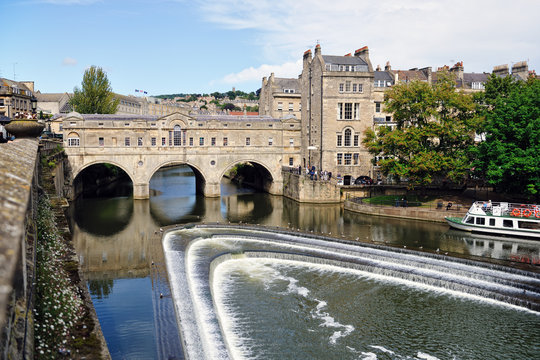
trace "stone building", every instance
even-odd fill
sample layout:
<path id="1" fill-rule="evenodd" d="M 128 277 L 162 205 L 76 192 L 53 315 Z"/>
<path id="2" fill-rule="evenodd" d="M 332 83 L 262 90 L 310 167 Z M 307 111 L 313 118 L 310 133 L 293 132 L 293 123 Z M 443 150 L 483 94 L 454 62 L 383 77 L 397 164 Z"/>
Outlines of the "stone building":
<path id="1" fill-rule="evenodd" d="M 287 116 L 293 116 L 300 120 L 301 116 L 301 98 L 300 83 L 298 79 L 290 78 L 276 78 L 272 72 L 269 78 L 263 77 L 259 103 L 259 115 L 267 115 L 276 118 L 283 118 Z"/>
<path id="2" fill-rule="evenodd" d="M 69 93 L 42 93 L 38 90 L 35 94 L 37 101 L 37 110 L 38 114 L 41 110 L 45 114 L 55 115 L 56 114 L 66 114 L 71 111 L 71 107 L 69 103 L 70 97 Z"/>
<path id="3" fill-rule="evenodd" d="M 34 82 L 19 82 L 3 78 L 0 78 L 0 117 L 4 116 L 13 119 L 18 112 L 19 114 L 26 113 L 32 113 L 33 111 L 32 105 L 33 99 L 35 102 L 34 91 Z"/>
<path id="4" fill-rule="evenodd" d="M 313 57 L 310 49 L 304 53 L 302 73 L 300 79 L 302 99 L 301 121 L 302 125 L 302 165 L 332 172 L 333 176 L 341 175 L 346 186 L 362 175 L 372 176 L 371 156 L 361 144 L 364 131 L 372 127 L 376 105 L 373 97 L 375 74 L 370 60 L 367 46 L 355 51 L 354 55 L 348 54 L 344 56 L 322 55 L 320 45 L 317 45 Z"/>

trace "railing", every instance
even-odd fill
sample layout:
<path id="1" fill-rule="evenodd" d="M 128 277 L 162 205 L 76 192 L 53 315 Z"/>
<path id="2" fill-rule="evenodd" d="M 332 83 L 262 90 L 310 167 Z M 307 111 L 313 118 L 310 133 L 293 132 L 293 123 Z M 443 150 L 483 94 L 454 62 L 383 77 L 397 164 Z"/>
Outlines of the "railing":
<path id="1" fill-rule="evenodd" d="M 540 218 L 540 205 L 534 204 L 525 204 L 502 202 L 491 202 L 476 201 L 471 208 L 471 212 L 482 215 L 503 216 L 525 217 Z"/>

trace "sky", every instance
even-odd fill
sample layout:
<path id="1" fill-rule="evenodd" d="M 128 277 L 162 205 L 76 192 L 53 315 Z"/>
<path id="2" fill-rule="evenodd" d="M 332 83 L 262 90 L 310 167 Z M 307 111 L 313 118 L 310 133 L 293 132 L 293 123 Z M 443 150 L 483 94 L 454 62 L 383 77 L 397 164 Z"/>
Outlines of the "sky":
<path id="1" fill-rule="evenodd" d="M 141 95 L 134 90 L 144 90 L 149 95 L 224 92 L 233 88 L 247 92 L 255 91 L 261 87 L 262 78 L 273 72 L 276 77 L 296 78 L 301 72 L 303 53 L 320 43 L 323 55 L 344 55 L 368 45 L 372 65 L 384 67 L 388 60 L 394 69 L 450 66 L 462 60 L 466 72 L 490 72 L 497 65 L 528 61 L 530 70 L 534 69 L 540 74 L 540 0 L 305 0 L 0 0 L 3 34 L 0 49 L 0 77 L 22 81 L 34 81 L 35 89 L 45 93 L 72 92 L 74 87 L 80 87 L 85 69 L 93 65 L 105 69 L 114 92 L 126 95 Z"/>

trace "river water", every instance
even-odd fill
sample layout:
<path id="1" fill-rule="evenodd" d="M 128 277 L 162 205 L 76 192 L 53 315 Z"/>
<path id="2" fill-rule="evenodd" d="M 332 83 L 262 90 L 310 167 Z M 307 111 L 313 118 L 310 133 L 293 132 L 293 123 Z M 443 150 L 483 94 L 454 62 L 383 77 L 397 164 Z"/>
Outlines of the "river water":
<path id="1" fill-rule="evenodd" d="M 540 348 L 540 316 L 530 312 L 374 277 L 366 273 L 341 268 L 275 259 L 258 260 L 242 258 L 220 264 L 212 283 L 228 348 L 235 358 L 294 359 L 447 359 L 500 358 L 533 359 Z M 82 199 L 72 206 L 72 223 L 75 247 L 87 278 L 96 310 L 113 359 L 182 359 L 183 355 L 174 301 L 182 301 L 177 290 L 170 287 L 160 230 L 165 225 L 208 222 L 225 224 L 242 222 L 297 230 L 350 240 L 453 255 L 467 258 L 516 259 L 538 259 L 540 248 L 537 242 L 477 236 L 450 230 L 446 225 L 371 217 L 342 210 L 339 205 L 300 204 L 285 198 L 258 193 L 223 182 L 221 199 L 208 199 L 195 195 L 195 178 L 187 166 L 160 170 L 151 181 L 151 199 L 134 201 L 127 196 L 102 199 Z M 205 251 L 216 251 L 215 243 Z"/>

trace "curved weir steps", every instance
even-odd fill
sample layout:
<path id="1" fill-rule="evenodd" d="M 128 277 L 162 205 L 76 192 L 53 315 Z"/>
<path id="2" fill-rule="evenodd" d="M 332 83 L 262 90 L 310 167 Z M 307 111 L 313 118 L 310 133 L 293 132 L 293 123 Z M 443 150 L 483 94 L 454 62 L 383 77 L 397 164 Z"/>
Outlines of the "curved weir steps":
<path id="1" fill-rule="evenodd" d="M 419 284 L 488 299 L 531 310 L 536 312 L 540 311 L 540 274 L 494 265 L 401 249 L 394 249 L 376 245 L 351 242 L 283 231 L 269 231 L 263 228 L 201 225 L 169 232 L 164 237 L 164 248 L 180 331 L 187 359 L 226 359 L 230 357 L 227 344 L 223 336 L 212 288 L 214 269 L 223 262 L 240 258 L 266 258 L 296 261 L 353 269 L 390 278 L 401 279 L 412 284 Z"/>

